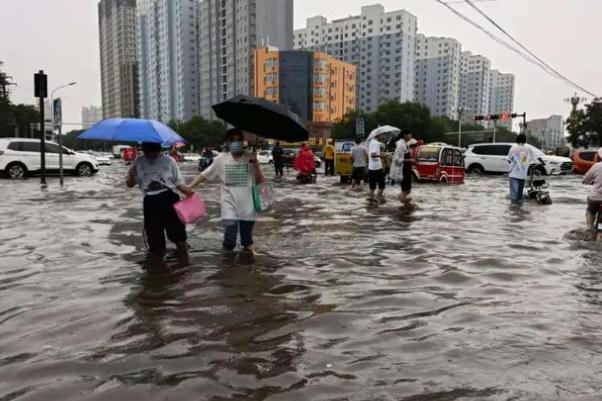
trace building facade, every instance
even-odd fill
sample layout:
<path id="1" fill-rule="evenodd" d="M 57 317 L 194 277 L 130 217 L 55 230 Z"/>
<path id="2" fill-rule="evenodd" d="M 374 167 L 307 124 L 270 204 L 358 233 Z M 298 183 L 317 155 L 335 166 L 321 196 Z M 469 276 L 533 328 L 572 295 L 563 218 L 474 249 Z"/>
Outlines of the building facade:
<path id="1" fill-rule="evenodd" d="M 103 119 L 103 112 L 101 107 L 95 106 L 83 106 L 82 109 L 82 125 L 83 129 L 87 129 Z"/>
<path id="2" fill-rule="evenodd" d="M 199 15 L 200 67 L 200 112 L 204 118 L 213 118 L 212 105 L 237 95 L 249 95 L 253 93 L 253 48 L 269 45 L 275 46 L 283 50 L 293 50 L 293 0 L 201 0 Z"/>
<path id="3" fill-rule="evenodd" d="M 116 117 L 139 117 L 138 102 L 139 93 L 138 84 L 137 42 L 136 27 L 136 0 L 101 0 L 98 4 L 102 95 L 102 108 L 105 118 Z"/>
<path id="4" fill-rule="evenodd" d="M 441 116 L 446 116 L 452 119 L 457 119 L 459 103 L 461 59 L 461 44 L 456 39 L 440 37 L 428 37 L 419 33 L 416 42 L 416 65 L 415 88 L 415 101 L 428 107 L 432 115 Z"/>
<path id="5" fill-rule="evenodd" d="M 460 95 L 460 107 L 465 108 L 464 119 L 469 120 L 476 115 L 485 115 L 489 113 L 489 98 L 490 80 L 491 64 L 489 59 L 480 55 L 474 55 L 470 52 L 462 52 L 461 58 Z"/>
<path id="6" fill-rule="evenodd" d="M 360 15 L 328 22 L 326 18 L 321 16 L 308 19 L 306 27 L 295 31 L 294 45 L 296 50 L 320 51 L 357 67 L 357 108 L 369 112 L 376 110 L 380 104 L 390 100 L 396 100 L 402 102 L 414 100 L 415 61 L 417 26 L 417 17 L 404 10 L 385 12 L 383 5 L 363 6 Z"/>
<path id="7" fill-rule="evenodd" d="M 497 70 L 492 70 L 490 74 L 489 103 L 489 114 L 511 113 L 514 112 L 515 78 L 514 74 L 506 74 L 502 73 Z M 504 123 L 501 122 L 497 124 L 512 130 L 512 121 Z"/>
<path id="8" fill-rule="evenodd" d="M 138 46 L 140 94 L 140 109 L 143 117 L 166 122 L 173 120 L 186 121 L 199 114 L 200 99 L 199 74 L 199 48 L 198 44 L 199 20 L 199 4 L 197 0 L 137 0 Z"/>
<path id="9" fill-rule="evenodd" d="M 526 132 L 527 136 L 534 136 L 540 139 L 544 148 L 553 150 L 554 148 L 566 145 L 566 139 L 564 131 L 564 122 L 562 116 L 558 115 L 553 115 L 547 118 L 531 120 L 527 122 L 527 128 Z"/>
<path id="10" fill-rule="evenodd" d="M 259 48 L 254 51 L 254 96 L 263 98 L 278 103 L 287 105 L 305 121 L 319 123 L 333 123 L 342 117 L 346 113 L 355 109 L 356 101 L 356 66 L 335 59 L 321 52 L 298 51 L 279 51 L 275 48 Z"/>

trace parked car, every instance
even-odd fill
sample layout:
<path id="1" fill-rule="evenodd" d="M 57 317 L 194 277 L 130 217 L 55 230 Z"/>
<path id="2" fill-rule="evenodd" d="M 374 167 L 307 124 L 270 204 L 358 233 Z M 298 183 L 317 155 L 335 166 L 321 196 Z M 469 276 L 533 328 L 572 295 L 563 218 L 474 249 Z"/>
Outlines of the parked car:
<path id="1" fill-rule="evenodd" d="M 266 150 L 261 150 L 257 152 L 257 160 L 258 160 L 260 164 L 273 164 L 273 157 L 270 151 Z"/>
<path id="2" fill-rule="evenodd" d="M 582 150 L 575 150 L 572 155 L 573 167 L 575 174 L 586 174 L 593 165 L 601 161 L 598 155 L 597 150 L 584 149 Z"/>
<path id="3" fill-rule="evenodd" d="M 41 141 L 37 139 L 13 138 L 0 138 L 0 171 L 5 172 L 11 179 L 19 179 L 38 172 L 41 168 Z M 86 154 L 78 153 L 63 146 L 63 161 L 64 171 L 72 173 L 79 176 L 88 176 L 99 172 L 99 163 L 93 156 Z M 48 172 L 57 172 L 59 169 L 59 145 L 53 142 L 46 141 L 46 168 Z"/>
<path id="4" fill-rule="evenodd" d="M 288 148 L 284 148 L 283 159 L 283 161 L 284 167 L 291 168 L 293 167 L 293 162 L 299 150 L 298 149 Z M 314 155 L 314 157 L 316 168 L 320 168 L 322 164 L 322 160 L 317 156 Z"/>
<path id="5" fill-rule="evenodd" d="M 510 150 L 514 144 L 510 143 L 486 143 L 470 145 L 465 153 L 465 161 L 466 171 L 470 174 L 482 174 L 486 173 L 501 174 L 509 173 L 509 165 L 507 161 L 507 157 Z M 533 147 L 540 158 L 544 161 L 544 165 L 536 164 L 532 166 L 540 175 L 565 174 L 571 174 L 573 169 L 573 164 L 570 158 L 547 155 Z"/>
<path id="6" fill-rule="evenodd" d="M 91 152 L 90 154 L 96 159 L 99 165 L 104 166 L 102 165 L 107 166 L 112 165 L 114 158 L 113 156 L 98 152 Z"/>
<path id="7" fill-rule="evenodd" d="M 201 155 L 200 155 L 196 153 L 184 153 L 183 155 L 182 153 L 183 160 L 181 161 L 186 162 L 198 164 L 199 160 L 201 159 Z"/>
<path id="8" fill-rule="evenodd" d="M 413 170 L 416 177 L 419 181 L 425 181 L 447 183 L 455 183 L 460 184 L 464 182 L 465 173 L 464 164 L 464 158 L 460 148 L 444 144 L 438 143 L 426 145 L 419 147 L 416 153 L 415 162 Z"/>

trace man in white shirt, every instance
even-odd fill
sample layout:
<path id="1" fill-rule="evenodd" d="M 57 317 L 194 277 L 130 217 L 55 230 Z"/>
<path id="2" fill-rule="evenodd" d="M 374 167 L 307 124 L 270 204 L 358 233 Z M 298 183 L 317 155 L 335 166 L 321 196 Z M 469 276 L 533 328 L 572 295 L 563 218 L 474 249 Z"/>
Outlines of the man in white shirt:
<path id="1" fill-rule="evenodd" d="M 538 161 L 538 156 L 535 152 L 532 147 L 526 145 L 526 136 L 523 134 L 518 135 L 516 140 L 517 144 L 510 149 L 507 160 L 510 165 L 509 179 L 511 204 L 516 205 L 521 203 L 523 199 L 524 193 L 525 182 L 528 176 L 530 166 Z"/>
<path id="2" fill-rule="evenodd" d="M 370 198 L 372 201 L 377 200 L 384 204 L 385 177 L 382 160 L 385 158 L 381 143 L 384 137 L 382 134 L 377 136 L 370 141 L 368 150 L 369 154 L 369 176 Z M 374 196 L 377 186 L 378 186 L 379 191 L 376 199 Z"/>

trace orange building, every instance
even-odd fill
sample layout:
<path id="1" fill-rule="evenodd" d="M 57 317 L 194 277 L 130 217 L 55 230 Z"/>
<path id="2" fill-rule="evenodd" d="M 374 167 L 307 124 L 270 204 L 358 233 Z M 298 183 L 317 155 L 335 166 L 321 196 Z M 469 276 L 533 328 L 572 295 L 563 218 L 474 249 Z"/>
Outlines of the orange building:
<path id="1" fill-rule="evenodd" d="M 309 123 L 333 123 L 342 117 L 345 113 L 355 110 L 356 102 L 356 67 L 351 64 L 345 63 L 320 52 L 292 51 L 280 51 L 274 48 L 264 47 L 255 50 L 254 59 L 254 95 L 278 103 L 287 105 L 303 119 Z"/>

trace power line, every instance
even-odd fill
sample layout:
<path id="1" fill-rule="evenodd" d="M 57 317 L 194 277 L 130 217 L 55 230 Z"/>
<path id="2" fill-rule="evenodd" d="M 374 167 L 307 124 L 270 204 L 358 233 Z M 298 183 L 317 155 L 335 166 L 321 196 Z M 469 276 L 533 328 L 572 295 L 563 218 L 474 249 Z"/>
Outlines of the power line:
<path id="1" fill-rule="evenodd" d="M 491 18 L 474 4 L 474 0 L 464 0 L 465 2 L 478 12 L 509 38 L 521 48 L 541 64 L 558 77 L 568 83 L 593 97 L 598 97 L 592 93 L 576 83 L 572 81 L 564 75 L 549 65 L 511 35 L 495 21 Z"/>
<path id="2" fill-rule="evenodd" d="M 579 90 L 587 93 L 595 97 L 595 95 L 569 80 L 558 75 L 555 72 L 539 62 L 538 60 L 518 49 L 509 43 L 498 37 L 490 32 L 482 26 L 464 15 L 452 7 L 447 3 L 441 0 L 434 0 L 437 2 L 447 8 L 453 13 L 466 22 L 480 30 L 494 41 L 510 50 L 529 62 L 539 67 L 556 78 L 560 79 L 569 85 Z"/>

